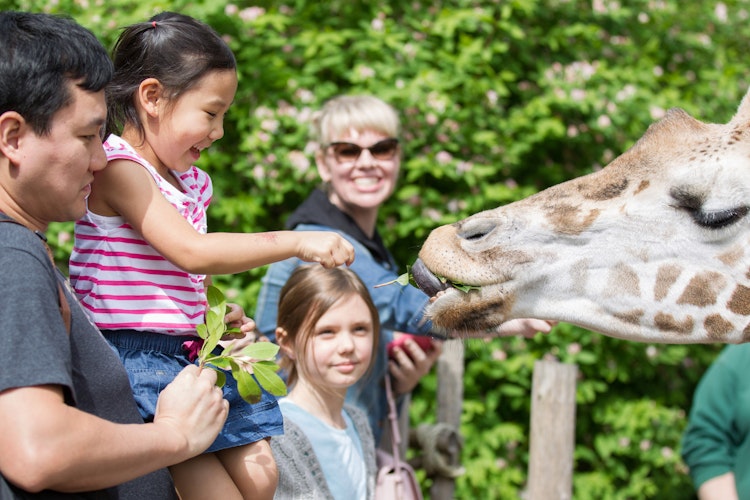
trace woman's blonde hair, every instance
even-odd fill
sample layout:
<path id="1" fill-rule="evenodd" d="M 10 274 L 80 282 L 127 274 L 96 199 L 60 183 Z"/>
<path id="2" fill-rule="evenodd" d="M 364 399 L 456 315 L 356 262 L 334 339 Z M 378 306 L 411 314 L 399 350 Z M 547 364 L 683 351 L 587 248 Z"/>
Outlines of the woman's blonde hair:
<path id="1" fill-rule="evenodd" d="M 341 267 L 326 269 L 317 264 L 300 266 L 295 269 L 282 289 L 279 298 L 277 328 L 284 331 L 280 337 L 277 329 L 277 341 L 282 344 L 294 345 L 297 352 L 305 352 L 307 345 L 314 333 L 315 326 L 323 315 L 335 304 L 342 299 L 355 295 L 360 296 L 368 307 L 373 325 L 373 357 L 377 351 L 380 324 L 378 312 L 366 287 L 358 275 L 349 269 Z M 282 356 L 280 366 L 287 374 L 288 385 L 292 387 L 298 378 L 298 371 L 306 374 L 310 374 L 310 367 L 305 366 L 303 359 L 294 360 L 287 356 Z"/>
<path id="2" fill-rule="evenodd" d="M 369 95 L 344 95 L 333 98 L 326 102 L 322 108 L 313 115 L 311 130 L 312 139 L 322 147 L 328 144 L 335 138 L 341 137 L 346 132 L 352 129 L 359 131 L 371 130 L 391 137 L 398 138 L 400 133 L 400 124 L 399 117 L 394 108 L 379 98 Z"/>

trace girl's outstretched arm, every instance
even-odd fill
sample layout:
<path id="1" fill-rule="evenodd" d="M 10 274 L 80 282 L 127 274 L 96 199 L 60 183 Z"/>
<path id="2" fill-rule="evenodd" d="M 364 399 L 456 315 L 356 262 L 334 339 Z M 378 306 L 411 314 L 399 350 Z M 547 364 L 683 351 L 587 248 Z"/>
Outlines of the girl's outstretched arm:
<path id="1" fill-rule="evenodd" d="M 195 274 L 231 274 L 241 272 L 292 257 L 297 257 L 308 262 L 316 262 L 328 268 L 354 262 L 354 251 L 352 245 L 339 235 L 328 231 L 310 232 L 278 231 L 259 233 L 215 233 L 201 234 L 166 200 L 147 171 L 141 166 L 129 160 L 115 160 L 96 175 L 88 208 L 99 215 L 107 216 L 120 215 L 154 248 L 172 263 L 186 271 Z"/>

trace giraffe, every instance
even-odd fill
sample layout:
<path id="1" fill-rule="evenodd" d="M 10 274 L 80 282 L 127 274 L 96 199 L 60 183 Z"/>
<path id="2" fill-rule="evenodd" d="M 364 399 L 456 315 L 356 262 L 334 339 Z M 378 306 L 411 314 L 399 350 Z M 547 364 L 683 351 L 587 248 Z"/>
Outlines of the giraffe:
<path id="1" fill-rule="evenodd" d="M 669 110 L 663 119 L 653 124 L 633 146 L 600 171 L 559 184 L 520 201 L 498 208 L 478 213 L 458 222 L 436 228 L 427 238 L 412 269 L 415 282 L 433 298 L 426 314 L 436 326 L 450 335 L 469 336 L 493 334 L 503 322 L 516 318 L 536 318 L 571 323 L 609 336 L 643 342 L 672 343 L 739 343 L 750 340 L 750 91 L 728 124 L 701 123 L 679 108 Z"/>

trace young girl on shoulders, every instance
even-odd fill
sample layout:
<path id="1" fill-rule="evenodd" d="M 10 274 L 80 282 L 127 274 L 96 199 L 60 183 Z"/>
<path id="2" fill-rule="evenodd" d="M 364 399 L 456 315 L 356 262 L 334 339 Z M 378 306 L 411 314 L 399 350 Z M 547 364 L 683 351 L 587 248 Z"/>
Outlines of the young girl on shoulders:
<path id="1" fill-rule="evenodd" d="M 88 314 L 119 353 L 127 369 L 142 416 L 147 422 L 153 418 L 158 393 L 190 360 L 182 344 L 197 340 L 196 326 L 205 320 L 207 275 L 237 273 L 294 256 L 329 267 L 352 263 L 353 246 L 332 232 L 207 233 L 206 212 L 213 192 L 209 175 L 193 165 L 205 149 L 223 136 L 223 120 L 237 89 L 236 61 L 231 50 L 214 30 L 189 16 L 164 12 L 144 22 L 125 28 L 114 47 L 115 78 L 107 91 L 109 136 L 104 144 L 109 166 L 95 175 L 85 217 L 75 224 L 75 244 L 70 263 L 71 283 Z M 228 377 L 224 395 L 230 402 L 230 413 L 223 431 L 205 454 L 171 468 L 181 498 L 272 498 L 278 473 L 267 438 L 283 431 L 276 399 L 267 393 L 259 404 L 250 406 L 240 398 L 232 377 Z M 244 317 L 244 331 L 251 330 L 252 321 Z"/>
<path id="2" fill-rule="evenodd" d="M 307 265 L 296 268 L 280 293 L 276 338 L 282 353 L 281 366 L 288 373 L 289 395 L 280 400 L 285 429 L 284 435 L 272 437 L 271 445 L 279 467 L 279 483 L 275 498 L 328 498 L 344 500 L 373 498 L 376 472 L 375 443 L 366 415 L 354 406 L 344 403 L 347 390 L 368 372 L 377 344 L 379 324 L 378 312 L 365 286 L 354 272 L 345 268 L 326 269 Z"/>

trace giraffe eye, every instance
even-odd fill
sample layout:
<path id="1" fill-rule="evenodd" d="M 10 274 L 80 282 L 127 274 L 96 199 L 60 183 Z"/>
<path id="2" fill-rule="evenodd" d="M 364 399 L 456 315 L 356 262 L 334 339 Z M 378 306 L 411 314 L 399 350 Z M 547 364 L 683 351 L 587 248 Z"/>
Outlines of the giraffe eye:
<path id="1" fill-rule="evenodd" d="M 705 210 L 705 196 L 698 193 L 686 186 L 679 186 L 671 189 L 670 194 L 676 203 L 674 207 L 682 209 L 688 212 L 693 220 L 699 226 L 711 230 L 718 230 L 733 225 L 747 215 L 750 209 L 744 206 L 740 206 L 727 209 L 717 210 Z"/>
<path id="2" fill-rule="evenodd" d="M 726 227 L 735 223 L 744 217 L 748 212 L 748 207 L 738 207 L 730 209 L 706 212 L 702 210 L 690 210 L 690 214 L 696 224 L 702 227 L 710 229 L 720 229 Z"/>

